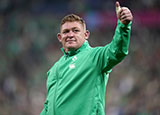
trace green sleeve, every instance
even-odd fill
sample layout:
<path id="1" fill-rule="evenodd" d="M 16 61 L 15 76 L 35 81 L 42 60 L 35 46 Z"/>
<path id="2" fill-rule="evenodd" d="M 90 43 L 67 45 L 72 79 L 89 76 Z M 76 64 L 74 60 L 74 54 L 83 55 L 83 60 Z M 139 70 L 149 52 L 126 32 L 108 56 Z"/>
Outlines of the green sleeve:
<path id="1" fill-rule="evenodd" d="M 45 108 L 41 111 L 40 115 L 46 115 L 46 111 Z"/>
<path id="2" fill-rule="evenodd" d="M 118 20 L 116 29 L 114 34 L 113 39 L 109 44 L 103 47 L 101 47 L 97 50 L 97 54 L 96 55 L 98 54 L 99 55 L 98 64 L 102 72 L 106 72 L 106 73 L 111 71 L 114 66 L 124 59 L 124 58 L 128 53 L 129 43 L 130 39 L 131 27 L 131 23 L 133 22 L 131 22 L 127 25 L 122 24 L 120 21 L 121 20 Z"/>
<path id="3" fill-rule="evenodd" d="M 46 98 L 44 105 L 44 107 L 40 114 L 41 115 L 46 115 L 48 110 L 48 100 Z"/>

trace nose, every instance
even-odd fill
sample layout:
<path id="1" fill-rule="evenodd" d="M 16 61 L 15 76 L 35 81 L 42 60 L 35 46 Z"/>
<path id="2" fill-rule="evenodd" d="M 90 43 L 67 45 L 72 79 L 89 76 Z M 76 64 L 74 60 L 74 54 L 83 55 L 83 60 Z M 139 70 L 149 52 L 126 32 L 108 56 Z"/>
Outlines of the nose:
<path id="1" fill-rule="evenodd" d="M 71 38 L 75 35 L 74 34 L 71 30 L 67 35 L 67 36 Z"/>

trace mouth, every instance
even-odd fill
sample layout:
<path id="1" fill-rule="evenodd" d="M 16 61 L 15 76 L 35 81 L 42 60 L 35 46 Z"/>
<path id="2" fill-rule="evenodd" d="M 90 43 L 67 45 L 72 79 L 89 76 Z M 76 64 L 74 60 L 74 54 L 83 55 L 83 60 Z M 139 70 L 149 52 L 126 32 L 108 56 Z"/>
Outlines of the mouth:
<path id="1" fill-rule="evenodd" d="M 77 41 L 73 39 L 66 39 L 66 42 L 70 43 L 75 42 Z"/>

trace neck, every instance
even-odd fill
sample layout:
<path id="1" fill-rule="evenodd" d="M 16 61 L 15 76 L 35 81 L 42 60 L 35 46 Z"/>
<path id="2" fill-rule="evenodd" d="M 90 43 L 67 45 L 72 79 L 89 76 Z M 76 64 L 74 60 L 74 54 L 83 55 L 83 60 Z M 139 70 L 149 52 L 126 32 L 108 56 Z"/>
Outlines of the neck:
<path id="1" fill-rule="evenodd" d="M 67 53 L 69 52 L 67 51 L 75 51 L 77 49 L 73 48 L 69 49 L 67 48 L 63 48 L 66 54 Z"/>
<path id="2" fill-rule="evenodd" d="M 68 51 L 68 49 L 67 49 L 63 47 L 63 48 L 66 54 Z"/>

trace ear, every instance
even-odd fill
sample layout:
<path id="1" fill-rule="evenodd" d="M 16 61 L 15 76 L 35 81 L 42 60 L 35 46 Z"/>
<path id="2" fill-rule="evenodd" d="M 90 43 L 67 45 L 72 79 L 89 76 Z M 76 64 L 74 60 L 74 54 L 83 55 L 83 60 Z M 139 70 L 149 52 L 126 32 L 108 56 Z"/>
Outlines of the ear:
<path id="1" fill-rule="evenodd" d="M 60 43 L 62 40 L 62 38 L 60 32 L 59 34 L 58 32 L 57 37 Z"/>
<path id="2" fill-rule="evenodd" d="M 86 30 L 85 35 L 85 39 L 88 39 L 90 34 L 89 30 Z"/>

